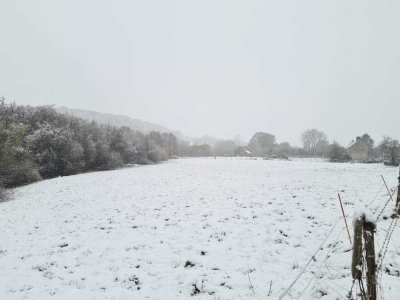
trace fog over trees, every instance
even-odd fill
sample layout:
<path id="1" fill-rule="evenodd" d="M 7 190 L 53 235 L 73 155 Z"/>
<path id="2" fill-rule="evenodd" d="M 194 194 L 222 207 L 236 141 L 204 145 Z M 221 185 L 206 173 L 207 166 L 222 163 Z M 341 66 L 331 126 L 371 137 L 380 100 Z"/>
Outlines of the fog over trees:
<path id="1" fill-rule="evenodd" d="M 233 156 L 234 154 L 235 148 L 236 150 L 237 144 L 232 140 L 221 140 L 217 142 L 214 147 L 214 154 L 217 156 Z"/>
<path id="2" fill-rule="evenodd" d="M 234 156 L 254 156 L 267 158 L 312 157 L 326 158 L 333 162 L 342 162 L 354 160 L 348 149 L 334 141 L 330 144 L 325 133 L 317 129 L 307 129 L 301 134 L 302 148 L 293 146 L 286 142 L 278 143 L 275 135 L 265 132 L 256 132 L 246 145 L 239 137 L 222 140 L 207 138 L 214 143 L 210 144 L 199 138 L 200 143 L 193 143 L 179 139 L 173 133 L 153 131 L 145 134 L 125 126 L 119 127 L 106 125 L 59 113 L 51 106 L 32 107 L 5 103 L 4 98 L 0 103 L 0 187 L 12 187 L 29 183 L 43 179 L 69 175 L 90 171 L 114 169 L 129 164 L 147 164 L 158 163 L 178 156 L 187 157 Z M 367 151 L 365 162 L 383 162 L 389 165 L 398 165 L 400 153 L 399 141 L 387 136 L 376 146 L 374 140 L 366 133 L 351 141 L 350 145 L 358 144 Z M 0 190 L 0 198 L 5 196 Z"/>

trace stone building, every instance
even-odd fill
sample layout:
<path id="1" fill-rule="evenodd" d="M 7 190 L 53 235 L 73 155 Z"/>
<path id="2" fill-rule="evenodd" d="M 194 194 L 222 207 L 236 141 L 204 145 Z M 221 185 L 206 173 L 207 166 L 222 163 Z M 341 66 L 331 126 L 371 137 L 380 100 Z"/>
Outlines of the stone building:
<path id="1" fill-rule="evenodd" d="M 348 151 L 354 162 L 368 162 L 369 160 L 369 150 L 368 146 L 359 139 L 357 139 L 357 141 L 352 145 L 348 148 Z"/>

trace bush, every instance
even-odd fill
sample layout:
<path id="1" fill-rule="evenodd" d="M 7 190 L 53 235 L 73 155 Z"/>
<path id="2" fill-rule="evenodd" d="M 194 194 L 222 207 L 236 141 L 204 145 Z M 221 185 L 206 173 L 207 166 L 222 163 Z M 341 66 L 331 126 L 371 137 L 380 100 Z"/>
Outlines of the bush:
<path id="1" fill-rule="evenodd" d="M 334 142 L 333 144 L 328 145 L 326 152 L 326 156 L 330 159 L 331 162 L 346 162 L 351 160 L 351 156 L 348 154 L 346 149 L 338 144 L 339 143 Z"/>
<path id="2" fill-rule="evenodd" d="M 3 190 L 2 181 L 0 177 L 0 202 L 5 201 L 6 199 L 6 193 L 4 189 Z"/>
<path id="3" fill-rule="evenodd" d="M 109 168 L 107 169 L 113 169 L 121 167 L 124 164 L 121 156 L 120 153 L 116 152 L 111 152 L 110 155 L 109 164 Z"/>
<path id="4" fill-rule="evenodd" d="M 7 200 L 6 199 L 6 197 L 4 189 L 1 187 L 0 188 L 0 202 Z"/>
<path id="5" fill-rule="evenodd" d="M 164 149 L 157 145 L 154 145 L 150 151 L 149 151 L 147 156 L 149 160 L 155 163 L 160 163 L 158 162 L 164 161 L 168 159 L 168 155 Z"/>
<path id="6" fill-rule="evenodd" d="M 150 165 L 154 164 L 153 162 L 146 158 L 140 157 L 142 158 L 138 158 L 137 160 L 137 164 L 144 165 Z"/>
<path id="7" fill-rule="evenodd" d="M 21 163 L 17 164 L 13 167 L 13 170 L 8 177 L 7 180 L 6 186 L 9 187 L 13 187 L 31 183 L 38 181 L 40 181 L 42 178 L 37 169 L 33 163 L 29 161 L 22 161 Z"/>

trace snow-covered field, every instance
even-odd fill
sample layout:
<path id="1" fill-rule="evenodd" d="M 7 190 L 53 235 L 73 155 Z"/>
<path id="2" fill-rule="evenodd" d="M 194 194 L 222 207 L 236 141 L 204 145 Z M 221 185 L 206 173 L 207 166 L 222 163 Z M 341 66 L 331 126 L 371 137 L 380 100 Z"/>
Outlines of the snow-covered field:
<path id="1" fill-rule="evenodd" d="M 276 299 L 293 281 L 329 234 L 328 239 L 291 290 L 287 298 L 304 298 L 343 299 L 351 287 L 351 248 L 341 215 L 337 194 L 341 192 L 352 235 L 352 215 L 355 210 L 373 201 L 368 210 L 373 213 L 383 206 L 388 197 L 379 175 L 383 174 L 391 188 L 396 186 L 398 169 L 380 165 L 338 164 L 320 162 L 223 159 L 179 159 L 158 165 L 128 168 L 120 170 L 85 174 L 49 180 L 12 190 L 13 200 L 0 204 L 0 299 L 191 299 Z M 400 299 L 400 231 L 397 227 L 385 258 L 382 282 L 385 299 Z M 390 219 L 378 221 L 377 252 L 384 239 Z M 389 216 L 395 203 L 390 202 L 383 216 Z"/>

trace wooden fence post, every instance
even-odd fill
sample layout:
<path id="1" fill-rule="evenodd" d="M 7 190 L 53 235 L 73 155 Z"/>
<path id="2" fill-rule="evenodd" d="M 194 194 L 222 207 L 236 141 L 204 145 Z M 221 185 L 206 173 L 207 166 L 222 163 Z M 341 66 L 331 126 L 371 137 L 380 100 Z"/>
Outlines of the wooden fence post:
<path id="1" fill-rule="evenodd" d="M 369 300 L 376 300 L 377 295 L 376 286 L 377 285 L 376 278 L 376 264 L 375 255 L 374 238 L 374 234 L 376 227 L 375 223 L 368 221 L 366 221 L 364 216 L 363 229 L 363 237 L 365 242 L 366 260 L 366 265 L 367 269 L 366 273 L 367 277 L 367 289 Z"/>
<path id="2" fill-rule="evenodd" d="M 351 269 L 353 280 L 362 281 L 363 269 L 366 269 L 366 278 L 367 288 L 365 297 L 369 300 L 377 300 L 377 281 L 376 274 L 377 268 L 376 263 L 374 241 L 374 235 L 376 228 L 376 224 L 366 219 L 365 213 L 355 218 L 354 225 L 354 241 L 353 245 L 352 268 Z M 364 252 L 365 254 L 365 265 L 363 260 Z"/>
<path id="3" fill-rule="evenodd" d="M 362 261 L 362 232 L 363 222 L 362 217 L 359 217 L 355 220 L 354 225 L 354 240 L 353 247 L 352 268 L 352 276 L 354 280 L 360 280 L 362 275 L 362 271 L 361 267 Z"/>

